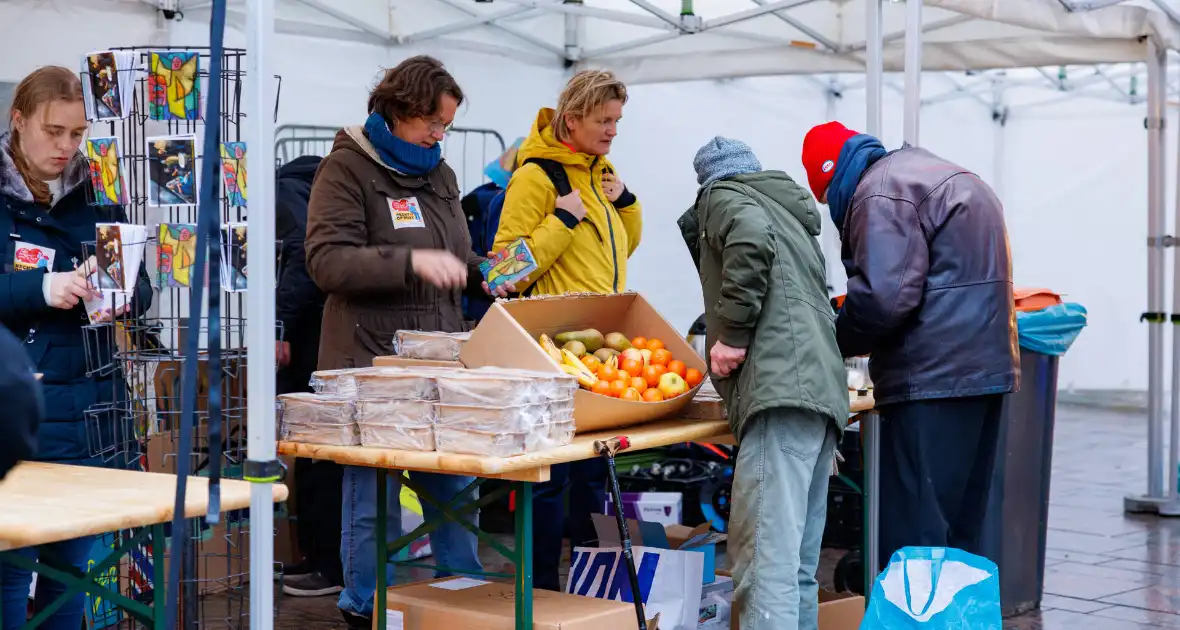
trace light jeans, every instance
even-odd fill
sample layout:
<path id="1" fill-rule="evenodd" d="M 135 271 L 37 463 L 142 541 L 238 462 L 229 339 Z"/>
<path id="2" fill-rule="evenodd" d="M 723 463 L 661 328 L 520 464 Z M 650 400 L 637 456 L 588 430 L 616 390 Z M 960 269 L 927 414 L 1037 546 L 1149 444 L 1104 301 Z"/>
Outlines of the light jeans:
<path id="1" fill-rule="evenodd" d="M 815 578 L 826 517 L 828 481 L 832 471 L 838 433 L 833 422 L 819 413 L 797 409 L 773 409 L 751 418 L 740 442 L 732 494 L 733 503 L 729 527 L 729 550 L 733 559 L 735 590 L 733 615 L 740 620 L 740 630 L 818 630 L 818 584 Z"/>
<path id="2" fill-rule="evenodd" d="M 345 466 L 343 481 L 341 556 L 344 572 L 344 588 L 337 606 L 342 610 L 367 617 L 373 614 L 377 572 L 377 470 L 372 468 Z M 478 556 L 478 539 L 474 534 L 456 523 L 448 521 L 430 534 L 431 549 L 437 564 L 458 571 L 483 571 Z M 444 505 L 470 484 L 474 478 L 451 475 L 411 472 L 413 479 Z M 392 542 L 402 536 L 400 501 L 400 471 L 389 471 L 387 478 L 387 541 Z M 422 501 L 425 520 L 436 520 L 441 516 L 437 509 Z M 387 564 L 387 584 L 393 585 L 394 564 Z M 478 525 L 478 514 L 466 513 L 470 522 Z M 436 577 L 445 577 L 450 573 L 436 572 Z"/>

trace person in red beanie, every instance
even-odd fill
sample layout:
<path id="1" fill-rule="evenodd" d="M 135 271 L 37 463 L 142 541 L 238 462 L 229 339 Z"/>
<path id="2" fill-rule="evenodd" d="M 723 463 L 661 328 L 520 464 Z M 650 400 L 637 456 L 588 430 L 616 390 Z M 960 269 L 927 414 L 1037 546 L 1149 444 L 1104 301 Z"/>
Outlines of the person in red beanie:
<path id="1" fill-rule="evenodd" d="M 914 146 L 887 152 L 878 139 L 831 122 L 813 128 L 804 139 L 802 157 L 811 190 L 826 205 L 843 241 L 841 256 L 848 278 L 846 296 L 837 316 L 837 342 L 844 357 L 869 355 L 876 404 L 882 416 L 880 501 L 889 507 L 880 524 L 880 566 L 885 567 L 896 550 L 906 546 L 952 547 L 979 554 L 982 526 L 995 460 L 1004 395 L 1018 390 L 1020 375 L 1010 253 L 1001 202 L 978 175 Z"/>

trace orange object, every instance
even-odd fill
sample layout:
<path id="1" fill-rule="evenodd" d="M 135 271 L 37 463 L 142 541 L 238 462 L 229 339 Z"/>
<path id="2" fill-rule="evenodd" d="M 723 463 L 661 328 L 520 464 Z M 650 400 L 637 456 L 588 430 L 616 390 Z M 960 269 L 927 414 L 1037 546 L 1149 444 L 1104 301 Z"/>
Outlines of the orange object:
<path id="1" fill-rule="evenodd" d="M 620 380 L 616 380 L 610 383 L 610 392 L 613 397 L 621 398 L 623 394 L 628 388 L 627 382 Z"/>
<path id="2" fill-rule="evenodd" d="M 642 397 L 645 402 L 662 402 L 664 399 L 663 394 L 657 389 L 651 388 L 643 391 Z"/>
<path id="3" fill-rule="evenodd" d="M 637 390 L 641 394 L 646 391 L 649 387 L 646 380 L 640 376 L 635 376 L 630 379 L 629 384 L 630 387 Z"/>
<path id="4" fill-rule="evenodd" d="M 687 371 L 687 367 L 684 362 L 677 360 L 673 360 L 668 363 L 667 367 L 669 372 L 672 372 L 677 374 L 683 378 L 686 377 Z"/>
<path id="5" fill-rule="evenodd" d="M 612 396 L 610 381 L 602 380 L 598 380 L 591 389 L 593 393 L 606 396 Z"/>
<path id="6" fill-rule="evenodd" d="M 609 365 L 604 365 L 598 369 L 598 374 L 599 379 L 609 382 L 612 382 L 619 379 L 619 374 L 618 369 Z"/>
<path id="7" fill-rule="evenodd" d="M 648 345 L 647 339 L 643 337 L 635 337 L 631 342 L 632 347 L 640 350 L 647 349 Z"/>
<path id="8" fill-rule="evenodd" d="M 684 377 L 690 388 L 694 388 L 703 381 L 703 374 L 698 370 L 694 368 L 688 368 Z"/>
<path id="9" fill-rule="evenodd" d="M 619 397 L 620 399 L 625 400 L 639 402 L 643 400 L 642 395 L 640 391 L 634 388 L 627 388 Z"/>
<path id="10" fill-rule="evenodd" d="M 1049 307 L 1061 304 L 1062 300 L 1060 295 L 1047 289 L 1041 288 L 1022 288 L 1018 289 L 1014 289 L 1014 300 L 1017 311 L 1026 312 L 1042 310 Z"/>
<path id="11" fill-rule="evenodd" d="M 662 350 L 666 347 L 664 343 L 658 339 L 653 338 L 653 339 L 648 340 L 646 348 L 654 352 L 658 350 Z"/>
<path id="12" fill-rule="evenodd" d="M 833 298 L 835 305 L 836 309 L 842 308 L 846 295 L 840 295 Z"/>
<path id="13" fill-rule="evenodd" d="M 596 371 L 603 363 L 593 355 L 588 355 L 581 358 L 581 362 L 588 368 L 592 371 Z"/>
<path id="14" fill-rule="evenodd" d="M 672 353 L 665 349 L 653 350 L 651 361 L 651 365 L 658 365 L 667 367 L 673 359 Z"/>
<path id="15" fill-rule="evenodd" d="M 624 359 L 621 365 L 622 370 L 626 371 L 629 375 L 634 376 L 640 375 L 643 369 L 644 365 L 642 360 L 630 359 Z"/>
<path id="16" fill-rule="evenodd" d="M 642 375 L 650 388 L 654 388 L 658 387 L 660 377 L 666 372 L 666 368 L 661 365 L 648 365 L 643 371 Z"/>

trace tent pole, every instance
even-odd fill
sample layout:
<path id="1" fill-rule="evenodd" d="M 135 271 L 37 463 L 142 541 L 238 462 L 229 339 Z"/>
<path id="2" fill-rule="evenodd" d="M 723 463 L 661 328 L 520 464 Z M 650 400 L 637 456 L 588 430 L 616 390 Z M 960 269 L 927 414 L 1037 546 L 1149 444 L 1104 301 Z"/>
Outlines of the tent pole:
<path id="1" fill-rule="evenodd" d="M 1164 516 L 1180 516 L 1180 337 L 1174 325 L 1179 322 L 1173 322 L 1172 335 L 1172 353 L 1169 458 L 1166 470 L 1169 490 L 1166 501 L 1159 506 L 1159 515 Z M 1180 313 L 1180 253 L 1173 251 L 1173 300 L 1171 312 L 1173 318 Z M 1167 79 L 1166 50 L 1164 50 L 1160 89 L 1160 106 L 1161 122 L 1167 119 Z M 1176 229 L 1180 229 L 1180 192 L 1178 190 L 1175 205 Z M 1161 133 L 1160 149 L 1161 155 L 1165 153 L 1166 143 L 1166 133 Z M 1180 181 L 1180 139 L 1178 141 L 1177 181 Z M 1163 245 L 1172 248 L 1176 247 L 1174 238 L 1168 237 Z M 1166 182 L 1160 191 L 1162 207 L 1166 196 Z M 1161 159 L 1160 173 L 1166 172 Z M 1161 230 L 1165 226 L 1161 220 Z M 1161 276 L 1161 285 L 1165 284 Z M 1162 412 L 1160 422 L 1162 424 Z M 1160 433 L 1162 437 L 1162 425 Z"/>
<path id="2" fill-rule="evenodd" d="M 249 385 L 247 434 L 248 450 L 244 477 L 251 482 L 250 523 L 250 627 L 260 630 L 271 630 L 274 625 L 274 517 L 273 484 L 281 474 L 276 462 L 275 423 L 275 301 L 274 280 L 276 276 L 274 205 L 274 128 L 276 88 L 271 60 L 275 25 L 274 12 L 275 0 L 251 0 L 248 4 L 247 40 L 246 110 L 247 146 L 256 177 L 249 182 L 251 211 L 247 218 L 248 241 L 256 245 L 247 250 L 247 261 L 252 277 L 246 296 L 248 365 L 247 374 Z"/>
<path id="3" fill-rule="evenodd" d="M 882 136 L 883 40 L 881 21 L 882 0 L 866 0 L 867 9 L 866 20 L 866 133 L 879 138 Z"/>
<path id="4" fill-rule="evenodd" d="M 906 5 L 905 38 L 905 87 L 903 141 L 915 147 L 919 145 L 919 128 L 921 100 L 922 52 L 923 24 L 922 17 L 922 0 L 907 0 Z"/>
<path id="5" fill-rule="evenodd" d="M 1164 316 L 1165 291 L 1164 280 L 1166 257 L 1164 232 L 1166 228 L 1165 203 L 1165 138 L 1163 132 L 1166 95 L 1166 51 L 1161 49 L 1153 38 L 1147 38 L 1147 57 L 1148 83 L 1147 87 L 1148 171 L 1148 312 L 1144 316 L 1148 324 L 1148 451 L 1147 496 L 1126 497 L 1123 508 L 1130 512 L 1158 512 L 1167 499 L 1164 494 L 1163 475 L 1163 420 Z M 1169 473 L 1174 477 L 1178 471 L 1173 470 Z"/>

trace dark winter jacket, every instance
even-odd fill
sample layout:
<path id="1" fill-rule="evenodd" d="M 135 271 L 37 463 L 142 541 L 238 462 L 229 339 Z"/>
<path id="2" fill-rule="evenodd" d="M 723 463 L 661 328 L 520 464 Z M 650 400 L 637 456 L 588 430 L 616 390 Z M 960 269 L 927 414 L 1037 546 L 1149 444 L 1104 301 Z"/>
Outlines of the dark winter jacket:
<path id="1" fill-rule="evenodd" d="M 127 221 L 121 206 L 93 206 L 88 202 L 89 172 L 87 161 L 79 152 L 63 174 L 64 194 L 52 208 L 36 203 L 12 161 L 9 151 L 9 137 L 0 135 L 0 234 L 7 235 L 2 256 L 3 271 L 0 275 L 0 320 L 22 343 L 35 371 L 44 374 L 41 383 L 45 404 L 45 417 L 39 428 L 36 460 L 98 465 L 112 460 L 115 454 L 126 450 L 133 440 L 127 414 L 121 411 L 129 396 L 115 359 L 114 333 L 110 325 L 89 328 L 83 304 L 68 310 L 49 307 L 41 291 L 45 270 L 15 271 L 13 265 L 17 241 L 54 250 L 52 271 L 71 271 L 93 253 L 97 223 Z M 151 306 L 152 287 L 142 266 L 132 300 L 133 318 Z"/>
<path id="2" fill-rule="evenodd" d="M 843 428 L 848 416 L 848 399 L 844 366 L 836 342 L 834 314 L 827 302 L 825 261 L 817 239 L 822 221 L 810 194 L 781 171 L 764 171 L 732 177 L 706 185 L 699 191 L 696 204 L 680 218 L 679 225 L 698 268 L 704 293 L 707 345 L 711 349 L 717 340 L 731 347 L 747 349 L 746 361 L 728 378 L 710 377 L 726 404 L 730 426 L 739 439 L 749 419 L 760 412 L 778 408 L 795 408 L 819 412 Z"/>
<path id="3" fill-rule="evenodd" d="M 36 381 L 33 366 L 26 356 L 21 342 L 4 327 L 0 327 L 0 356 L 5 357 L 0 363 L 0 398 L 4 405 L 4 417 L 0 424 L 0 480 L 19 462 L 30 459 L 35 455 L 37 443 L 37 432 L 44 410 L 40 387 Z"/>
<path id="4" fill-rule="evenodd" d="M 505 190 L 492 181 L 475 188 L 461 199 L 461 206 L 466 216 L 472 241 L 472 253 L 477 256 L 485 256 L 493 249 L 505 195 Z M 478 323 L 490 308 L 494 299 L 486 295 L 466 294 L 463 299 L 463 309 L 465 318 L 469 321 Z"/>
<path id="5" fill-rule="evenodd" d="M 853 196 L 843 230 L 842 258 L 848 277 L 847 293 L 837 323 L 837 337 L 844 356 L 871 355 L 870 370 L 878 405 L 910 400 L 961 397 L 1017 391 L 1020 377 L 1009 245 L 1000 200 L 976 175 L 920 148 L 905 148 L 883 157 L 864 172 Z"/>
<path id="6" fill-rule="evenodd" d="M 284 340 L 290 342 L 290 363 L 277 373 L 277 393 L 309 391 L 310 374 L 316 369 L 323 309 L 326 297 L 313 282 L 306 268 L 305 240 L 307 220 L 307 210 L 315 173 L 322 159 L 317 156 L 302 156 L 281 167 L 278 172 L 275 191 L 276 203 L 276 234 L 282 244 L 282 264 L 276 298 L 276 317 L 283 325 Z"/>
<path id="7" fill-rule="evenodd" d="M 482 277 L 478 267 L 484 258 L 473 254 L 466 221 L 460 206 L 459 187 L 454 173 L 445 160 L 423 177 L 399 173 L 384 164 L 359 126 L 339 131 L 330 154 L 324 159 L 316 175 L 309 206 L 306 245 L 308 271 L 315 282 L 328 296 L 324 310 L 318 367 L 324 369 L 370 366 L 375 356 L 393 354 L 393 339 L 398 330 L 461 332 L 466 329 L 461 307 L 462 289 L 440 290 L 417 277 L 412 270 L 411 251 L 417 249 L 445 249 L 467 263 L 468 291 L 481 291 Z M 398 206 L 405 217 L 395 221 L 391 208 Z M 410 214 L 414 203 L 421 217 Z"/>

